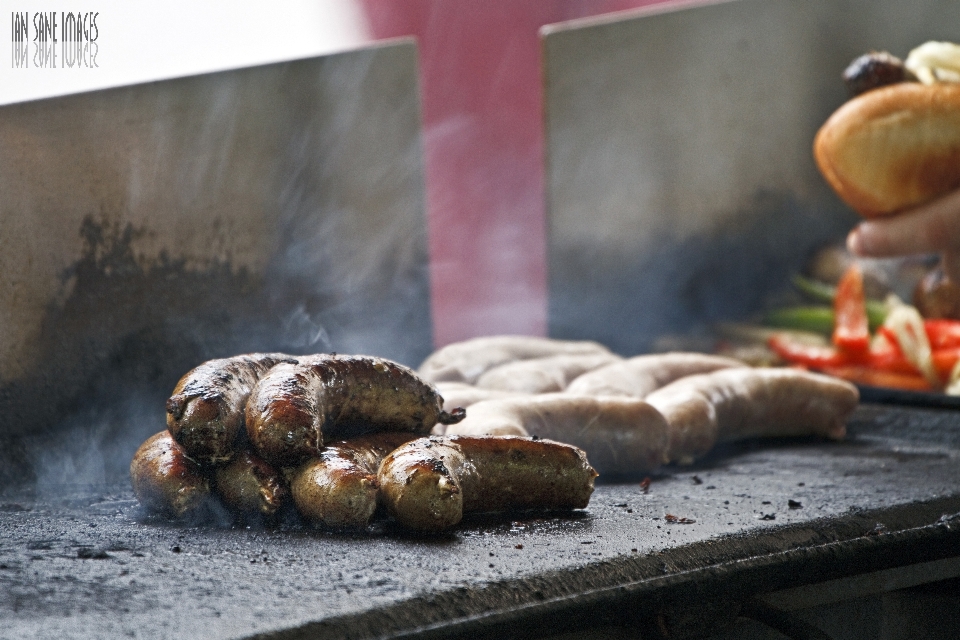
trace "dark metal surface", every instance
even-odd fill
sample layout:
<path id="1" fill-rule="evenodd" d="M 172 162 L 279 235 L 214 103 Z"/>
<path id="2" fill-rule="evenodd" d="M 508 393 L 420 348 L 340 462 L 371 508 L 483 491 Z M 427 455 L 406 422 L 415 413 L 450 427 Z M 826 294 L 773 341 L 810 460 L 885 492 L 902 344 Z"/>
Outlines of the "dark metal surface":
<path id="1" fill-rule="evenodd" d="M 291 522 L 275 528 L 182 525 L 145 518 L 125 485 L 79 490 L 73 487 L 8 490 L 0 499 L 0 637 L 111 638 L 115 637 L 294 638 L 427 636 L 492 637 L 522 630 L 529 635 L 574 630 L 606 621 L 636 629 L 666 625 L 678 629 L 735 616 L 733 603 L 753 595 L 844 576 L 960 556 L 960 413 L 864 406 L 854 415 L 848 440 L 838 443 L 808 441 L 756 442 L 720 449 L 695 467 L 665 469 L 644 493 L 638 482 L 599 486 L 586 512 L 554 517 L 474 518 L 447 535 L 420 539 L 381 522 L 367 534 L 349 535 L 312 531 Z M 694 519 L 694 524 L 669 524 L 665 514 Z"/>
<path id="2" fill-rule="evenodd" d="M 858 385 L 862 402 L 868 403 L 948 409 L 960 410 L 960 396 L 952 396 L 937 392 L 921 392 L 863 385 Z"/>

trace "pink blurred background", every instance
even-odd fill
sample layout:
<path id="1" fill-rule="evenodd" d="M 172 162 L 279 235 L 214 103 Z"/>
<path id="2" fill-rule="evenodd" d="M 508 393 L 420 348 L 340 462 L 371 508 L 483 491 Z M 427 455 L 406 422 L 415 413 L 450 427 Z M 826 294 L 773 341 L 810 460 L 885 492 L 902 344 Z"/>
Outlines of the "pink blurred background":
<path id="1" fill-rule="evenodd" d="M 362 0 L 371 35 L 376 38 L 413 35 L 418 39 L 421 65 L 433 325 L 435 346 L 479 335 L 506 333 L 545 335 L 547 323 L 546 236 L 539 28 L 546 24 L 656 4 L 664 0 Z"/>

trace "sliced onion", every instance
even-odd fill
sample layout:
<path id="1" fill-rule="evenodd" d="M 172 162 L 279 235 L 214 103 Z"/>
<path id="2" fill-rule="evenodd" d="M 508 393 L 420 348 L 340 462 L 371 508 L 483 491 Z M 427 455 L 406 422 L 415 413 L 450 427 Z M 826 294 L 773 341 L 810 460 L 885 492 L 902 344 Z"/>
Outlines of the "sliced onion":
<path id="1" fill-rule="evenodd" d="M 912 50 L 905 61 L 905 67 L 915 75 L 923 84 L 933 84 L 939 82 L 960 82 L 960 45 L 946 42 L 929 41 Z"/>
<path id="2" fill-rule="evenodd" d="M 945 392 L 947 395 L 960 396 L 960 359 L 954 366 L 950 374 L 948 383 L 946 387 Z"/>
<path id="3" fill-rule="evenodd" d="M 889 312 L 884 322 L 884 326 L 892 330 L 896 337 L 901 350 L 907 360 L 916 367 L 933 386 L 939 388 L 942 384 L 933 363 L 931 347 L 925 330 L 922 316 L 915 307 L 905 304 L 891 296 L 888 300 Z"/>

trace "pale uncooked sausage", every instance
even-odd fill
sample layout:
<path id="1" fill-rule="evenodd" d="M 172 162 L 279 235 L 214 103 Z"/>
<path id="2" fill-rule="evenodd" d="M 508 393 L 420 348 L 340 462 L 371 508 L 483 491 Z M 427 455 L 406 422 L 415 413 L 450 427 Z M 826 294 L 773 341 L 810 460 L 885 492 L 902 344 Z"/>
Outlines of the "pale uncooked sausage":
<path id="1" fill-rule="evenodd" d="M 691 375 L 706 373 L 722 369 L 747 366 L 742 362 L 731 358 L 706 354 L 683 352 L 669 352 L 671 353 L 643 355 L 612 363 L 579 376 L 566 387 L 566 392 L 578 395 L 607 395 L 628 396 L 642 399 L 655 390 L 681 378 Z"/>
<path id="2" fill-rule="evenodd" d="M 618 355 L 608 354 L 571 355 L 567 354 L 519 361 L 503 364 L 487 371 L 477 379 L 476 386 L 481 388 L 531 394 L 555 392 L 564 390 L 572 380 L 589 372 L 622 360 Z"/>
<path id="3" fill-rule="evenodd" d="M 856 386 L 839 379 L 796 369 L 778 368 L 745 368 L 724 370 L 683 378 L 648 395 L 646 400 L 665 416 L 670 426 L 669 458 L 674 461 L 686 462 L 707 452 L 716 440 L 726 441 L 755 437 L 774 437 L 816 435 L 840 440 L 845 434 L 845 421 L 860 400 Z"/>
<path id="4" fill-rule="evenodd" d="M 644 401 L 632 398 L 574 396 L 563 392 L 481 402 L 470 406 L 466 419 L 448 428 L 447 435 L 504 435 L 537 436 L 571 444 L 585 450 L 593 466 L 604 476 L 639 473 L 654 470 L 667 461 L 668 424 L 660 413 Z"/>
<path id="5" fill-rule="evenodd" d="M 419 366 L 418 373 L 426 382 L 464 382 L 472 384 L 487 370 L 505 363 L 555 355 L 568 354 L 574 355 L 609 354 L 609 350 L 599 343 L 588 341 L 570 341 L 528 336 L 507 335 L 476 338 L 448 345 L 434 352 Z"/>

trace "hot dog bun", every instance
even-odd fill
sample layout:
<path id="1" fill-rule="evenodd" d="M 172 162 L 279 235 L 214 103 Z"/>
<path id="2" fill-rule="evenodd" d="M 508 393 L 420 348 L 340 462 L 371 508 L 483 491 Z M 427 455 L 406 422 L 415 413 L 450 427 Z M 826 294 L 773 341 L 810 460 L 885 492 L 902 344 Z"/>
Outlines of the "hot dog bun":
<path id="1" fill-rule="evenodd" d="M 926 203 L 960 186 L 960 83 L 925 84 L 905 82 L 872 90 L 848 101 L 835 112 L 820 129 L 814 141 L 814 156 L 820 171 L 842 200 L 863 216 L 868 218 L 886 215 Z"/>

